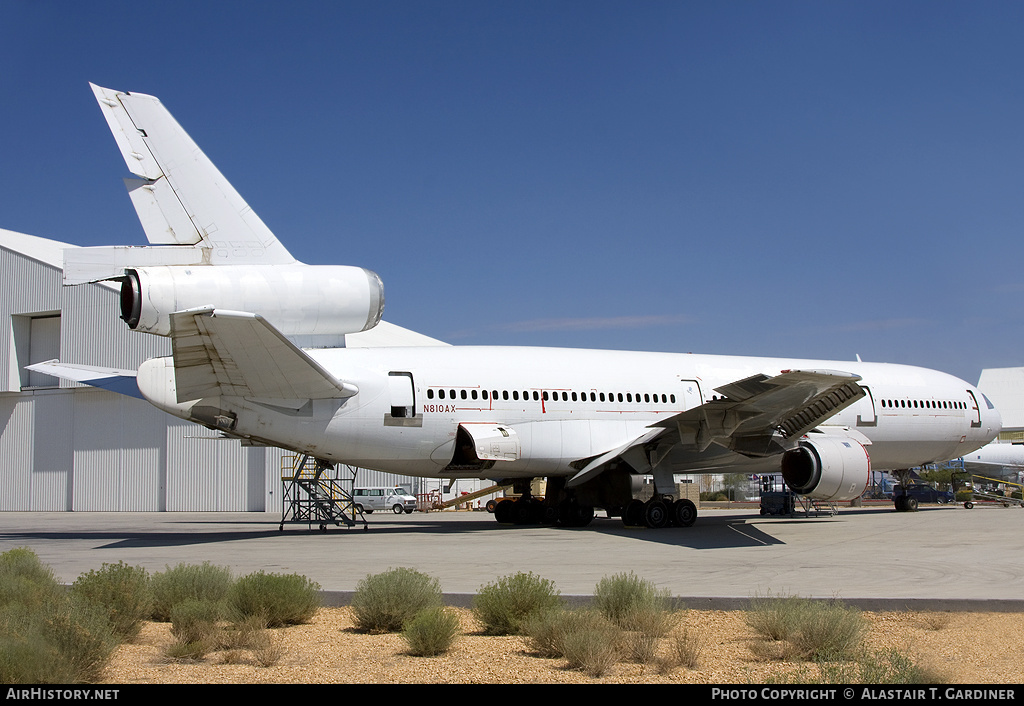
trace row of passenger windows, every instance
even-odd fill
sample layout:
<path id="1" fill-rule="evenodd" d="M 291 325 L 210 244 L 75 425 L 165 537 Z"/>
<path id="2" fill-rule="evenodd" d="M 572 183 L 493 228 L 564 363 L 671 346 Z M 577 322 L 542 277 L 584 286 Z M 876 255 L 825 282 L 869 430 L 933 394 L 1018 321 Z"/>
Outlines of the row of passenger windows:
<path id="1" fill-rule="evenodd" d="M 677 400 L 675 394 L 642 393 L 621 393 L 552 391 L 521 391 L 517 390 L 507 391 L 467 389 L 441 389 L 427 388 L 427 399 L 433 399 L 492 400 L 561 401 L 565 402 L 572 401 L 645 403 L 652 404 L 674 404 Z"/>
<path id="2" fill-rule="evenodd" d="M 957 401 L 947 401 L 927 400 L 923 401 L 913 400 L 886 400 L 882 399 L 880 405 L 884 408 L 893 409 L 905 408 L 928 409 L 958 409 L 962 410 L 967 409 L 967 405 L 963 402 Z"/>

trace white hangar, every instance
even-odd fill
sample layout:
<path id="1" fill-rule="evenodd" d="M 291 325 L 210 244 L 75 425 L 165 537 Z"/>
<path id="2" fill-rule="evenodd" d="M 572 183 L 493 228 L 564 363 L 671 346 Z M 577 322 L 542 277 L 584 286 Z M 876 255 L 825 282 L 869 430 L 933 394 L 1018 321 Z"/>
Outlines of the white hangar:
<path id="1" fill-rule="evenodd" d="M 163 413 L 141 399 L 27 371 L 27 365 L 59 358 L 61 362 L 134 370 L 146 359 L 171 353 L 168 339 L 131 331 L 118 317 L 119 288 L 109 283 L 62 286 L 63 249 L 73 245 L 0 229 L 0 319 L 6 328 L 6 345 L 0 345 L 0 448 L 0 511 L 249 511 L 282 512 L 282 466 L 291 463 L 291 453 L 274 448 L 242 446 L 238 441 L 218 438 L 214 432 Z M 421 493 L 420 480 L 363 470 L 358 472 L 359 485 L 386 485 L 400 483 Z"/>

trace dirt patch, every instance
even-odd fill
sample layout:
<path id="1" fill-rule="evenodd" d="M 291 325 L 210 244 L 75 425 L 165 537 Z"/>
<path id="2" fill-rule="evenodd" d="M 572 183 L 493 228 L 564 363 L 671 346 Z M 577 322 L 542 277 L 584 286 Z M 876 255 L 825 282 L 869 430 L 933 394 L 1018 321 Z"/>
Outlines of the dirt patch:
<path id="1" fill-rule="evenodd" d="M 107 683 L 618 683 L 761 683 L 785 675 L 806 675 L 810 665 L 760 659 L 750 647 L 760 639 L 745 623 L 742 611 L 687 611 L 681 624 L 701 641 L 700 664 L 694 669 L 678 667 L 665 674 L 654 664 L 617 663 L 607 675 L 596 679 L 566 667 L 565 660 L 541 658 L 532 654 L 522 638 L 484 636 L 468 610 L 458 610 L 464 632 L 445 656 L 425 658 L 410 655 L 400 634 L 370 635 L 356 632 L 348 608 L 324 608 L 308 624 L 270 631 L 281 655 L 273 666 L 258 666 L 256 657 L 247 650 L 212 653 L 200 662 L 175 662 L 165 656 L 165 648 L 173 642 L 168 623 L 147 623 L 134 643 L 119 647 L 104 675 Z M 943 682 L 1013 684 L 1019 680 L 1020 663 L 1024 663 L 1024 613 L 865 613 L 872 626 L 866 643 L 875 650 L 897 649 Z"/>

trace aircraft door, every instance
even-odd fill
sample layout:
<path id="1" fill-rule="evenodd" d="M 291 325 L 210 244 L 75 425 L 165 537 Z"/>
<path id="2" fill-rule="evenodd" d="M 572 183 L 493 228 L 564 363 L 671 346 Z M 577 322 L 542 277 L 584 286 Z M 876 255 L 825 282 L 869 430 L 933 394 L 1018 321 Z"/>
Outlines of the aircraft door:
<path id="1" fill-rule="evenodd" d="M 971 406 L 968 412 L 969 417 L 971 421 L 970 424 L 971 428 L 980 428 L 982 424 L 981 419 L 981 409 L 976 396 L 971 390 L 967 390 L 968 393 L 971 399 Z"/>
<path id="2" fill-rule="evenodd" d="M 875 404 L 871 390 L 866 386 L 861 386 L 866 393 L 865 397 L 855 403 L 854 408 L 857 411 L 856 422 L 857 427 L 872 427 L 877 426 L 877 420 Z"/>
<path id="3" fill-rule="evenodd" d="M 390 417 L 397 419 L 409 419 L 415 417 L 415 394 L 412 373 L 391 371 L 388 375 L 390 402 Z"/>
<path id="4" fill-rule="evenodd" d="M 678 399 L 676 404 L 679 405 L 679 409 L 684 410 L 700 406 L 705 403 L 698 380 L 680 378 L 679 382 L 681 383 L 681 399 Z"/>

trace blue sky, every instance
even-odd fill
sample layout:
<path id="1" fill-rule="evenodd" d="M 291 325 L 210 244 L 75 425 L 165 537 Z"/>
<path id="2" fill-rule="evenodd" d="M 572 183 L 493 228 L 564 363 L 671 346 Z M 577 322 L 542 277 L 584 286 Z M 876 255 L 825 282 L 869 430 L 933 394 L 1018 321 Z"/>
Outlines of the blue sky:
<path id="1" fill-rule="evenodd" d="M 185 2 L 163 3 L 0 0 L 0 155 L 0 227 L 83 245 L 142 244 L 144 239 L 121 180 L 127 173 L 87 83 L 157 95 L 296 257 L 307 263 L 362 265 L 381 274 L 387 293 L 386 319 L 452 343 L 569 346 L 867 360 L 925 365 L 975 381 L 983 368 L 1024 365 L 1021 328 L 1024 198 L 1024 4 L 1011 2 L 657 2 L 549 1 Z"/>

